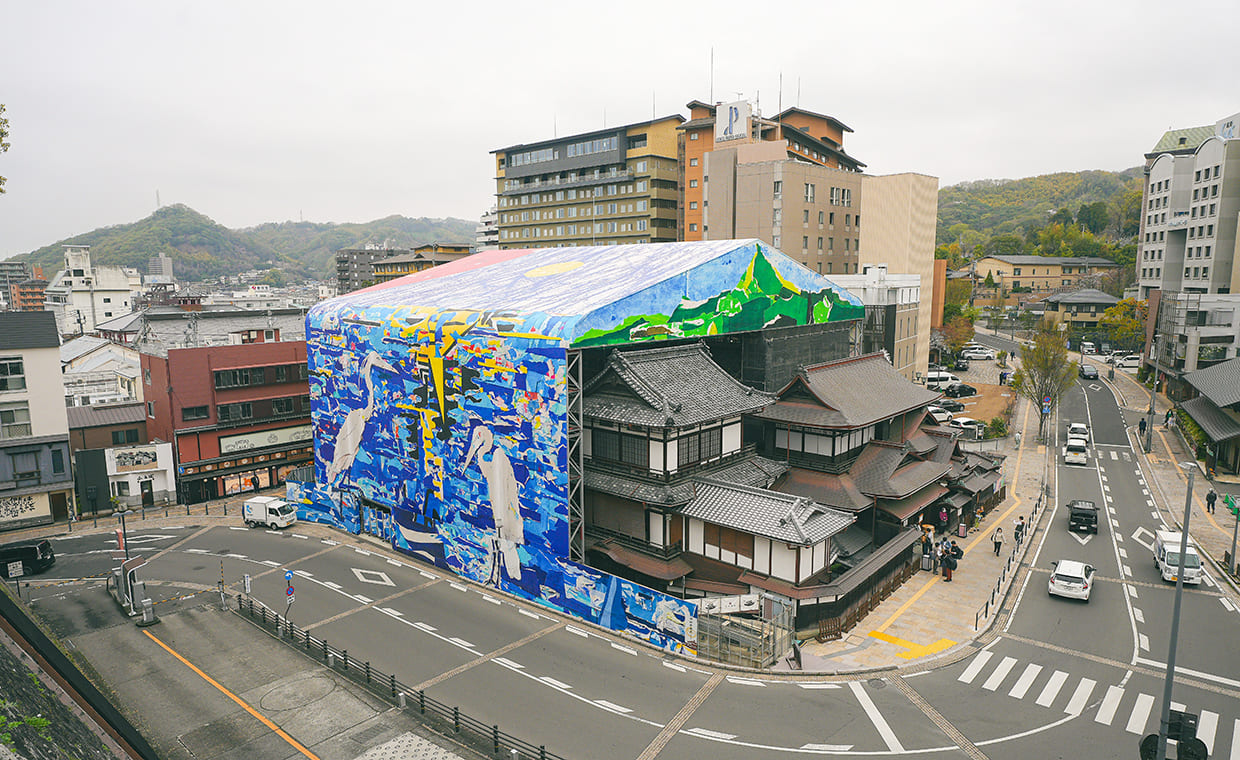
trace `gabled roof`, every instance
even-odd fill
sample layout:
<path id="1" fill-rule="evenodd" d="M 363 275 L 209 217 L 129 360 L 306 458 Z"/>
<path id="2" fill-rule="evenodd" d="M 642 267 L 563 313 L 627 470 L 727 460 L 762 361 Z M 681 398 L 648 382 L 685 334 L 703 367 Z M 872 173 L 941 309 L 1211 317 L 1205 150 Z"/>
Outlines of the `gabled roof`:
<path id="1" fill-rule="evenodd" d="M 1240 437 L 1240 422 L 1215 405 L 1208 397 L 1199 397 L 1182 403 L 1182 407 L 1214 443 L 1219 443 Z"/>
<path id="2" fill-rule="evenodd" d="M 586 384 L 583 403 L 585 417 L 620 423 L 653 426 L 688 426 L 736 416 L 762 408 L 771 402 L 774 396 L 743 385 L 716 364 L 703 343 L 690 344 L 635 351 L 612 350 L 606 367 Z"/>
<path id="3" fill-rule="evenodd" d="M 903 498 L 948 474 L 950 467 L 946 464 L 931 460 L 917 460 L 905 463 L 908 450 L 906 445 L 875 440 L 867 443 L 849 471 L 861 492 L 871 496 L 896 499 Z"/>
<path id="4" fill-rule="evenodd" d="M 786 109 L 775 116 L 775 120 L 781 120 L 785 117 L 794 113 L 800 113 L 832 123 L 838 126 L 843 132 L 854 132 L 854 130 L 842 122 L 835 118 L 827 115 L 821 114 L 794 106 Z"/>
<path id="5" fill-rule="evenodd" d="M 0 312 L 0 333 L 3 337 L 2 345 L 4 350 L 13 350 L 60 347 L 60 337 L 54 314 L 50 311 L 32 311 L 28 312 Z"/>
<path id="6" fill-rule="evenodd" d="M 834 474 L 794 467 L 791 467 L 788 472 L 772 489 L 786 494 L 804 496 L 826 506 L 851 512 L 857 512 L 874 505 L 874 500 L 862 494 L 849 474 Z"/>
<path id="7" fill-rule="evenodd" d="M 816 544 L 845 529 L 856 520 L 854 515 L 825 507 L 809 499 L 766 490 L 743 487 L 708 479 L 698 478 L 695 498 L 682 509 L 682 514 L 710 523 L 800 546 Z"/>
<path id="8" fill-rule="evenodd" d="M 139 423 L 146 419 L 145 403 L 140 402 L 126 404 L 108 405 L 76 406 L 66 408 L 69 429 L 78 429 L 114 425 Z"/>
<path id="9" fill-rule="evenodd" d="M 998 260 L 1012 265 L 1042 265 L 1112 267 L 1118 266 L 1115 262 L 1104 258 L 1088 256 L 1082 257 L 1067 257 L 1028 255 L 992 255 L 984 257 Z"/>
<path id="10" fill-rule="evenodd" d="M 1223 408 L 1240 404 L 1240 357 L 1184 374 L 1183 379 L 1217 406 Z"/>
<path id="11" fill-rule="evenodd" d="M 1146 157 L 1152 157 L 1161 153 L 1168 153 L 1193 152 L 1208 139 L 1215 135 L 1215 125 L 1207 125 L 1166 131 Z"/>
<path id="12" fill-rule="evenodd" d="M 867 426 L 926 405 L 942 395 L 909 381 L 897 373 L 882 353 L 876 353 L 864 356 L 844 359 L 803 368 L 778 394 L 778 400 L 756 415 L 764 419 L 829 428 L 849 429 Z"/>
<path id="13" fill-rule="evenodd" d="M 581 347 L 697 337 L 862 318 L 864 310 L 858 298 L 756 239 L 487 251 L 316 304 L 309 313 L 309 326 L 324 333 L 323 341 L 344 331 L 345 323 L 384 324 L 397 333 L 438 313 L 431 328 L 446 334 L 479 331 Z"/>
<path id="14" fill-rule="evenodd" d="M 1041 299 L 1046 302 L 1066 304 L 1102 304 L 1113 305 L 1119 302 L 1118 298 L 1096 289 L 1083 289 L 1075 291 L 1054 294 Z"/>

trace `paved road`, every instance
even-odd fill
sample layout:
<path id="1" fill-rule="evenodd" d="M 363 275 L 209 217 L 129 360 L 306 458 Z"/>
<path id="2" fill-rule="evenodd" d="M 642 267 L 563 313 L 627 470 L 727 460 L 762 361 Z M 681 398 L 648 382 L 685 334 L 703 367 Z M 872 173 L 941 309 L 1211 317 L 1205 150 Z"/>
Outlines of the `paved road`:
<path id="1" fill-rule="evenodd" d="M 792 678 L 722 672 L 654 652 L 509 600 L 348 536 L 310 525 L 279 532 L 228 526 L 141 527 L 131 531 L 131 550 L 138 546 L 152 559 L 142 574 L 172 584 L 150 588 L 170 599 L 214 586 L 221 573 L 233 589 L 249 573 L 255 599 L 283 613 L 287 570 L 293 571 L 296 598 L 290 618 L 360 660 L 427 689 L 430 695 L 566 757 L 675 757 L 746 758 L 789 755 L 901 755 L 1009 758 L 1048 757 L 1117 757 L 1135 753 L 1138 739 L 1157 728 L 1174 588 L 1156 576 L 1147 544 L 1161 523 L 1128 440 L 1130 426 L 1104 382 L 1081 383 L 1066 397 L 1054 422 L 1056 473 L 1052 504 L 1039 526 L 1015 608 L 995 639 L 970 656 L 939 668 L 859 678 Z M 1185 591 L 1175 701 L 1201 716 L 1201 734 L 1215 757 L 1240 759 L 1240 656 L 1232 635 L 1240 618 L 1233 603 L 1213 584 Z M 98 587 L 70 584 L 35 590 L 36 604 L 67 634 L 98 612 Z M 57 540 L 57 575 L 68 578 L 92 575 L 110 567 L 114 541 L 107 534 Z M 1083 559 L 1099 569 L 1089 604 L 1047 596 L 1045 586 L 1053 559 Z M 1089 465 L 1064 467 L 1059 450 L 1067 421 L 1088 421 L 1093 437 Z M 1097 536 L 1071 535 L 1062 506 L 1071 498 L 1090 498 L 1104 509 Z M 210 595 L 175 603 L 196 604 Z"/>

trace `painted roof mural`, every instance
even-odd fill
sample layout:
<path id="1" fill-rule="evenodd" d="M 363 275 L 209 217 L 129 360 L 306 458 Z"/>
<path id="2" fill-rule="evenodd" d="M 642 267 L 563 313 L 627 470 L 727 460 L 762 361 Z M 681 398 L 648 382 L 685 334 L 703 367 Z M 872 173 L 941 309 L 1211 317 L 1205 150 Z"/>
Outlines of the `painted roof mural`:
<path id="1" fill-rule="evenodd" d="M 312 311 L 311 326 L 350 316 L 368 318 L 413 305 L 424 310 L 490 313 L 520 332 L 559 337 L 575 347 L 692 337 L 776 327 L 861 319 L 864 309 L 856 297 L 756 239 L 681 243 L 488 251 L 319 304 Z"/>

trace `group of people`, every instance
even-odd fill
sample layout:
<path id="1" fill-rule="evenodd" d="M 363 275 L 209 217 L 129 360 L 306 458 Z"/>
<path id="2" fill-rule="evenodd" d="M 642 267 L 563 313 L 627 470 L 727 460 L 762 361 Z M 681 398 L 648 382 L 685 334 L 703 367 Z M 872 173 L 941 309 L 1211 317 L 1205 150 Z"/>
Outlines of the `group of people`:
<path id="1" fill-rule="evenodd" d="M 957 545 L 956 541 L 951 540 L 944 536 L 937 547 L 939 565 L 942 569 L 942 574 L 945 582 L 951 582 L 953 573 L 964 554 L 963 550 Z"/>

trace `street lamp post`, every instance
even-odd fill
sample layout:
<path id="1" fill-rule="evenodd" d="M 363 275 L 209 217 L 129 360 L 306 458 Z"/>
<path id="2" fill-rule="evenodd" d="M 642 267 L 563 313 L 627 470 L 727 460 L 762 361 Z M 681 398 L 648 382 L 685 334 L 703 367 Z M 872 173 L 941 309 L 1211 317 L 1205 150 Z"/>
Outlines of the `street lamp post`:
<path id="1" fill-rule="evenodd" d="M 128 538 L 125 517 L 128 515 L 133 513 L 133 510 L 128 510 L 118 513 L 121 522 L 122 540 L 125 558 L 126 562 L 130 559 Z"/>
<path id="2" fill-rule="evenodd" d="M 1159 373 L 1158 348 L 1158 341 L 1160 336 L 1155 335 L 1151 345 L 1151 350 L 1154 361 L 1153 383 L 1151 385 L 1147 425 L 1145 438 L 1143 445 L 1145 453 L 1149 453 L 1152 445 L 1152 434 L 1154 423 L 1155 401 L 1155 395 L 1157 387 Z"/>
<path id="3" fill-rule="evenodd" d="M 1169 649 L 1168 653 L 1156 760 L 1166 760 L 1168 736 L 1170 725 L 1170 714 L 1182 596 L 1191 511 L 1191 502 L 1197 463 L 1193 461 L 1179 463 L 1180 467 L 1188 469 L 1187 488 L 1176 576 L 1176 588 L 1171 625 Z"/>

